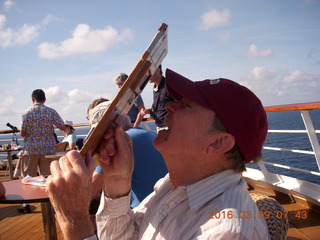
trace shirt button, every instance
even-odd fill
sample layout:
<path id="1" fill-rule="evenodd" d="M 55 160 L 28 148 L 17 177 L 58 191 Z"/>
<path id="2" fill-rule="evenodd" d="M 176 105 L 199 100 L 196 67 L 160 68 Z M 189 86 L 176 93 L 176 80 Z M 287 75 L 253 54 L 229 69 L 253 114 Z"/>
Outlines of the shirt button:
<path id="1" fill-rule="evenodd" d="M 165 204 L 164 207 L 165 209 L 169 209 L 170 205 L 169 207 L 169 204 Z"/>

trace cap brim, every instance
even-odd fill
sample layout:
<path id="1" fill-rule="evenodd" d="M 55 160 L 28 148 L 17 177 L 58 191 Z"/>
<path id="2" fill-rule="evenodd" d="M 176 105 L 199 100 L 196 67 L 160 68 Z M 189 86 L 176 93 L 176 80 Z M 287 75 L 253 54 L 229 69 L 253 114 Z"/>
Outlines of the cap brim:
<path id="1" fill-rule="evenodd" d="M 196 82 L 194 82 L 175 72 L 169 69 L 166 69 L 166 86 L 169 93 L 175 100 L 179 100 L 184 97 L 189 99 L 197 104 L 210 109 L 210 105 L 207 103 L 206 99 L 202 96 L 201 91 Z"/>

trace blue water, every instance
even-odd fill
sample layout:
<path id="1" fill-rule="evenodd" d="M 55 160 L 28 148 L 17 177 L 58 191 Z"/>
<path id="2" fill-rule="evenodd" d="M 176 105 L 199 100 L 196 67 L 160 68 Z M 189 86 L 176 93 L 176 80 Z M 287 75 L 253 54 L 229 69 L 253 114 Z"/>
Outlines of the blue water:
<path id="1" fill-rule="evenodd" d="M 263 150 L 263 154 L 265 161 L 280 164 L 311 171 L 319 171 L 314 155 L 309 155 L 286 152 L 280 152 L 267 150 Z M 306 134 L 294 133 L 269 133 L 264 146 L 273 147 L 277 147 L 289 149 L 305 150 L 312 151 L 311 145 Z M 276 112 L 268 113 L 269 129 L 276 130 L 300 130 L 304 129 L 304 124 L 300 116 L 300 112 L 292 111 L 288 111 L 286 112 Z M 297 178 L 318 184 L 320 184 L 320 177 L 303 173 L 275 167 L 266 165 L 269 171 Z M 310 111 L 311 118 L 313 122 L 315 129 L 320 130 L 320 109 L 316 110 Z M 5 143 L 10 144 L 12 134 L 6 134 L 4 135 L 0 135 L 0 145 Z M 82 137 L 88 133 L 89 128 L 87 127 L 76 128 L 76 133 L 78 137 Z M 60 142 L 64 138 L 60 130 L 55 130 Z M 258 168 L 255 164 L 248 164 L 248 167 Z M 20 145 L 23 145 L 23 141 L 19 135 L 18 136 Z M 1 154 L 0 158 L 6 158 L 6 154 Z M 317 135 L 320 142 L 320 134 Z"/>
<path id="2" fill-rule="evenodd" d="M 287 165 L 293 167 L 311 171 L 319 171 L 314 155 L 309 155 L 287 152 L 282 152 L 267 150 L 263 150 L 263 154 L 265 161 L 278 164 Z M 264 145 L 270 147 L 274 147 L 290 149 L 313 151 L 307 135 L 302 133 L 269 133 Z M 274 112 L 268 113 L 269 129 L 276 130 L 301 130 L 305 129 L 304 124 L 299 112 L 295 111 L 289 111 L 285 112 Z M 289 170 L 266 165 L 267 169 L 272 172 L 289 176 L 301 179 L 318 184 L 320 184 L 320 176 L 311 175 L 304 173 Z M 320 109 L 310 111 L 311 118 L 313 122 L 315 129 L 320 130 Z M 256 164 L 248 164 L 248 167 L 257 168 Z M 320 134 L 317 135 L 319 142 L 320 140 Z"/>

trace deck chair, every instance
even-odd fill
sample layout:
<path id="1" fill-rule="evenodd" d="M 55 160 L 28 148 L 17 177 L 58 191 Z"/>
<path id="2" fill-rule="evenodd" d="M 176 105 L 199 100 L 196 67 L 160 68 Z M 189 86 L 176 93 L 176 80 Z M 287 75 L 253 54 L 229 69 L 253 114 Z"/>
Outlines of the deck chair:
<path id="1" fill-rule="evenodd" d="M 282 240 L 286 239 L 287 234 L 289 227 L 289 225 L 288 218 L 278 218 L 277 215 L 278 212 L 282 212 L 285 210 L 284 209 L 279 202 L 272 198 L 265 195 L 250 193 L 250 195 L 255 203 L 256 203 L 259 210 L 263 212 L 267 211 L 270 213 L 270 217 L 265 219 L 267 223 L 269 233 L 272 240 Z"/>
<path id="2" fill-rule="evenodd" d="M 56 151 L 54 152 L 65 152 L 67 147 L 69 143 L 67 142 L 62 142 L 60 143 L 59 143 L 55 145 Z"/>

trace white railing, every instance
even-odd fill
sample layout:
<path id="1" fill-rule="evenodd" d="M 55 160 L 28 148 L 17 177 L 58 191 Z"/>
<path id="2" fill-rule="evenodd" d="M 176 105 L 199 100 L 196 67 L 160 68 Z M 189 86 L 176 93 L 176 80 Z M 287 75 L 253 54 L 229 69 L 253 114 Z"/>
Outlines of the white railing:
<path id="1" fill-rule="evenodd" d="M 268 130 L 268 133 L 303 133 L 308 134 L 309 140 L 311 144 L 313 151 L 309 151 L 296 149 L 290 149 L 264 146 L 263 149 L 266 150 L 288 152 L 312 155 L 314 156 L 318 166 L 318 171 L 311 171 L 303 169 L 280 164 L 272 163 L 265 161 L 260 162 L 259 165 L 260 169 L 263 173 L 263 174 L 267 179 L 268 171 L 265 165 L 270 165 L 276 167 L 295 171 L 320 176 L 320 147 L 319 142 L 317 136 L 320 132 L 320 130 L 315 130 L 314 125 L 309 114 L 309 110 L 320 109 L 320 102 L 313 102 L 315 103 L 295 104 L 278 106 L 268 107 L 265 108 L 266 112 L 294 111 L 300 111 L 304 124 L 306 130 Z"/>

